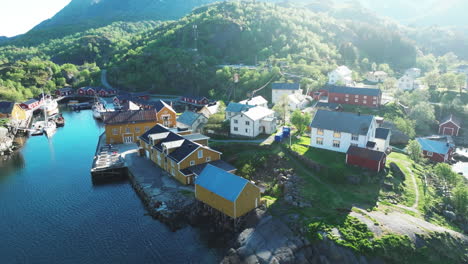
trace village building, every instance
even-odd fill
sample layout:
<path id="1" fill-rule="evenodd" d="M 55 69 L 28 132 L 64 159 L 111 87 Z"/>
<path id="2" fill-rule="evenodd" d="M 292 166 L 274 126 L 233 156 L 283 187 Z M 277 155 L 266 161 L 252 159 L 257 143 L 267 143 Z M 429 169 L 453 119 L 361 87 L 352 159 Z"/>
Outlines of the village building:
<path id="1" fill-rule="evenodd" d="M 350 146 L 356 146 L 362 148 L 369 148 L 368 143 L 371 149 L 375 149 L 376 145 L 376 130 L 378 126 L 374 117 L 370 115 L 362 115 L 358 113 L 339 112 L 323 110 L 319 109 L 316 113 L 311 123 L 311 141 L 310 146 L 316 148 L 325 149 L 338 152 L 346 153 Z M 383 145 L 389 145 L 386 141 Z"/>
<path id="2" fill-rule="evenodd" d="M 461 126 L 461 120 L 451 114 L 439 123 L 439 134 L 442 135 L 454 136 L 458 136 Z"/>
<path id="3" fill-rule="evenodd" d="M 110 97 L 115 96 L 117 92 L 115 91 L 117 90 L 106 88 L 101 88 L 97 89 L 97 94 L 102 97 Z"/>
<path id="4" fill-rule="evenodd" d="M 157 100 L 159 101 L 151 102 L 151 106 L 153 106 L 149 109 L 155 109 L 157 113 L 158 123 L 163 125 L 167 127 L 175 127 L 177 124 L 177 114 L 173 108 L 162 100 Z"/>
<path id="5" fill-rule="evenodd" d="M 194 134 L 189 130 L 169 129 L 161 125 L 156 125 L 141 136 L 140 137 L 141 146 L 145 151 L 147 157 L 173 177 L 183 184 L 187 185 L 193 183 L 200 170 L 200 166 L 208 163 L 213 164 L 229 171 L 236 169 L 221 160 L 222 153 L 208 147 L 208 137 L 200 134 Z"/>
<path id="6" fill-rule="evenodd" d="M 374 88 L 362 88 L 341 86 L 329 85 L 320 90 L 314 94 L 314 99 L 320 101 L 325 101 L 329 103 L 339 104 L 356 105 L 370 107 L 380 107 L 382 99 L 382 93 L 380 89 Z"/>
<path id="7" fill-rule="evenodd" d="M 82 87 L 77 90 L 77 94 L 83 96 L 94 96 L 96 94 L 96 90 L 94 88 L 90 87 Z"/>
<path id="8" fill-rule="evenodd" d="M 211 165 L 207 165 L 195 181 L 195 195 L 196 199 L 226 215 L 234 219 L 242 216 L 259 206 L 261 197 L 260 193 L 260 189 L 249 181 L 243 178 Z"/>
<path id="9" fill-rule="evenodd" d="M 276 131 L 276 123 L 275 112 L 267 108 L 259 106 L 256 106 L 238 114 L 234 116 L 230 119 L 230 131 L 231 135 L 241 136 L 246 137 L 255 137 L 261 134 L 270 134 Z"/>
<path id="10" fill-rule="evenodd" d="M 425 87 L 424 86 L 420 80 L 416 79 L 419 78 L 421 74 L 421 70 L 417 68 L 411 68 L 407 70 L 406 70 L 404 74 L 398 81 L 398 88 L 401 90 L 413 90 L 422 89 Z"/>
<path id="11" fill-rule="evenodd" d="M 296 93 L 288 95 L 288 102 L 289 108 L 291 111 L 298 110 L 302 110 L 306 108 L 312 100 L 310 97 L 302 94 Z"/>
<path id="12" fill-rule="evenodd" d="M 218 102 L 216 102 L 211 104 L 203 106 L 201 110 L 198 112 L 209 118 L 213 115 L 218 113 L 220 108 L 220 103 Z"/>
<path id="13" fill-rule="evenodd" d="M 286 96 L 297 93 L 299 94 L 303 94 L 303 90 L 300 88 L 300 84 L 298 83 L 273 83 L 272 86 L 272 103 L 275 104 L 280 101 L 280 99 L 284 96 Z"/>
<path id="14" fill-rule="evenodd" d="M 55 95 L 58 96 L 69 96 L 74 94 L 74 89 L 70 87 L 65 87 L 63 88 L 58 89 L 55 91 Z"/>
<path id="15" fill-rule="evenodd" d="M 385 152 L 364 148 L 356 146 L 350 146 L 346 154 L 346 164 L 353 165 L 372 170 L 379 172 L 385 168 L 386 162 L 386 158 L 387 156 Z"/>
<path id="16" fill-rule="evenodd" d="M 204 125 L 208 122 L 208 118 L 204 115 L 200 113 L 196 113 L 191 111 L 185 111 L 184 113 L 177 118 L 177 127 L 180 128 L 187 129 L 191 130 L 195 132 L 199 132 L 202 131 Z"/>
<path id="17" fill-rule="evenodd" d="M 20 104 L 21 108 L 22 108 L 26 110 L 31 110 L 35 109 L 41 105 L 42 103 L 42 102 L 36 99 L 31 99 L 27 101 Z"/>
<path id="18" fill-rule="evenodd" d="M 261 96 L 257 96 L 252 98 L 251 98 L 238 102 L 241 104 L 256 106 L 261 106 L 267 108 L 268 108 L 268 101 L 264 98 Z"/>
<path id="19" fill-rule="evenodd" d="M 352 72 L 347 66 L 339 66 L 339 67 L 332 71 L 333 72 L 328 73 L 328 84 L 335 85 L 340 85 L 349 86 L 353 85 Z"/>
<path id="20" fill-rule="evenodd" d="M 378 151 L 381 151 L 386 152 L 389 150 L 390 146 L 391 130 L 386 128 L 378 127 L 376 129 L 374 141 L 375 145 L 374 149 Z M 377 124 L 379 127 L 379 122 L 377 118 L 376 119 Z"/>
<path id="21" fill-rule="evenodd" d="M 416 138 L 417 142 L 421 145 L 422 152 L 424 157 L 434 162 L 440 163 L 443 162 L 447 162 L 452 159 L 454 151 L 454 146 L 447 142 L 439 141 L 423 138 Z"/>
<path id="22" fill-rule="evenodd" d="M 5 101 L 0 101 L 0 119 L 3 118 L 11 119 L 11 120 L 19 122 L 26 120 L 28 116 L 26 112 L 20 105 L 13 102 Z"/>
<path id="23" fill-rule="evenodd" d="M 421 69 L 417 68 L 410 68 L 405 71 L 405 75 L 409 76 L 415 79 L 420 77 L 421 75 Z"/>
<path id="24" fill-rule="evenodd" d="M 182 96 L 180 99 L 181 102 L 197 106 L 204 106 L 209 104 L 211 100 L 206 97 L 202 96 L 193 96 L 185 95 L 187 96 Z"/>
<path id="25" fill-rule="evenodd" d="M 136 143 L 139 136 L 140 136 L 158 123 L 157 111 L 153 110 L 139 110 L 135 111 L 126 111 L 106 112 L 102 113 L 102 118 L 105 125 L 106 143 L 109 144 Z"/>
<path id="26" fill-rule="evenodd" d="M 252 108 L 256 106 L 243 104 L 232 102 L 230 102 L 225 110 L 225 118 L 226 120 L 230 120 L 233 116 L 235 116 Z"/>
<path id="27" fill-rule="evenodd" d="M 365 75 L 366 80 L 372 83 L 382 83 L 388 78 L 388 74 L 386 72 L 382 71 L 374 71 L 366 73 L 366 77 Z"/>

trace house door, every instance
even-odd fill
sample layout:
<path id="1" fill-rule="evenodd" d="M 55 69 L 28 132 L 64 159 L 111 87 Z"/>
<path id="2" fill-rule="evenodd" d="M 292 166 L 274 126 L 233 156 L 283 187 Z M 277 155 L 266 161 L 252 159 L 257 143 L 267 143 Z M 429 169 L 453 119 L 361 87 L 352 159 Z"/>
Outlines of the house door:
<path id="1" fill-rule="evenodd" d="M 452 135 L 453 137 L 453 130 L 454 130 L 453 128 L 445 127 L 444 126 L 443 133 L 445 135 Z"/>
<path id="2" fill-rule="evenodd" d="M 124 136 L 124 144 L 129 144 L 133 143 L 133 136 Z"/>
<path id="3" fill-rule="evenodd" d="M 149 160 L 151 157 L 150 156 L 150 152 L 147 150 L 145 150 L 146 156 Z"/>

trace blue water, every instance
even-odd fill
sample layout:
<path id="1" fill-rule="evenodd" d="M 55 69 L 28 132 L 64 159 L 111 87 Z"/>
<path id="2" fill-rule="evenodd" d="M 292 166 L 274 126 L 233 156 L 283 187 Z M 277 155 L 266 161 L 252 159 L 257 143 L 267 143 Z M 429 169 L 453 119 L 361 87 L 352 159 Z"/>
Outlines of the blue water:
<path id="1" fill-rule="evenodd" d="M 216 250 L 209 249 L 202 236 L 196 229 L 188 228 L 172 232 L 164 225 L 148 216 L 139 199 L 128 182 L 108 185 L 93 186 L 89 172 L 96 145 L 97 139 L 103 128 L 93 119 L 90 111 L 83 111 L 79 113 L 65 112 L 66 126 L 58 129 L 54 137 L 49 141 L 44 137 L 30 137 L 20 152 L 7 160 L 0 161 L 0 263 L 154 263 L 213 263 L 219 261 L 221 255 Z"/>

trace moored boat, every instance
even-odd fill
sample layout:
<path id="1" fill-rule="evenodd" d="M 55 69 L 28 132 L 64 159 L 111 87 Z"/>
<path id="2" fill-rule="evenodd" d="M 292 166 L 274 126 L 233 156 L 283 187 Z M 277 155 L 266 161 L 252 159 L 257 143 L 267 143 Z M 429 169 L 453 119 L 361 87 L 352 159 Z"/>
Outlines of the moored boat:
<path id="1" fill-rule="evenodd" d="M 49 96 L 50 97 L 45 98 L 42 107 L 43 111 L 45 111 L 49 117 L 50 116 L 57 114 L 59 111 L 58 107 L 58 103 L 53 99 Z"/>

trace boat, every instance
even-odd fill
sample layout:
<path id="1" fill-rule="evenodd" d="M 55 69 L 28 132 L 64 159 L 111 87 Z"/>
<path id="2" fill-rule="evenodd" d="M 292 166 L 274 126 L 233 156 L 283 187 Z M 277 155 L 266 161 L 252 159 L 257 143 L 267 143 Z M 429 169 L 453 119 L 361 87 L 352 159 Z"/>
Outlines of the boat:
<path id="1" fill-rule="evenodd" d="M 35 122 L 32 127 L 29 131 L 30 136 L 39 136 L 44 134 L 43 126 L 43 122 L 45 121 L 37 121 L 39 122 Z"/>
<path id="2" fill-rule="evenodd" d="M 57 114 L 59 115 L 56 115 L 48 119 L 54 121 L 56 125 L 56 127 L 63 127 L 65 124 L 65 120 L 61 114 Z"/>
<path id="3" fill-rule="evenodd" d="M 50 138 L 55 134 L 56 130 L 56 125 L 54 121 L 48 121 L 47 123 L 46 121 L 44 128 L 44 132 L 48 138 Z"/>
<path id="4" fill-rule="evenodd" d="M 42 129 L 45 134 L 48 138 L 52 137 L 55 134 L 56 130 L 56 124 L 54 121 L 50 120 L 49 121 L 49 116 L 47 108 L 47 103 L 44 109 L 44 121 L 37 121 L 35 124 L 36 127 L 41 128 L 42 126 Z M 44 99 L 44 93 L 43 95 L 43 101 Z M 56 101 L 55 100 L 51 100 L 54 101 L 56 104 Z M 57 111 L 58 113 L 58 109 L 57 107 Z M 54 105 L 50 106 L 53 107 L 53 106 Z"/>
<path id="5" fill-rule="evenodd" d="M 106 105 L 106 101 L 100 98 L 96 97 L 95 101 L 92 107 L 93 113 L 93 117 L 97 119 L 102 119 L 102 113 L 107 112 Z"/>
<path id="6" fill-rule="evenodd" d="M 49 96 L 47 98 L 43 99 L 43 103 L 42 107 L 43 111 L 47 112 L 47 115 L 50 116 L 57 114 L 59 111 L 58 107 L 58 103 L 53 99 Z"/>

